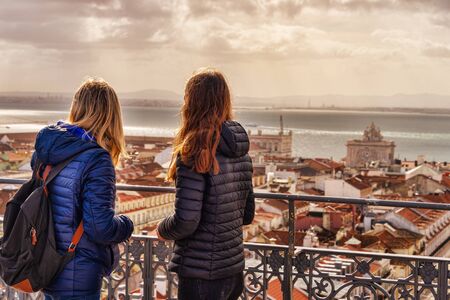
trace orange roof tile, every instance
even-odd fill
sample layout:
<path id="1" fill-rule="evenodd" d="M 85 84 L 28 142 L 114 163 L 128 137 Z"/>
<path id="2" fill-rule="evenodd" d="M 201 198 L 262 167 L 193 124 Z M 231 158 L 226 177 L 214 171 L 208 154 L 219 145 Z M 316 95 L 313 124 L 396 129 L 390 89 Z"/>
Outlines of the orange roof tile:
<path id="1" fill-rule="evenodd" d="M 144 197 L 140 195 L 131 195 L 124 193 L 119 193 L 117 194 L 119 202 L 127 202 L 136 200 L 141 199 Z"/>
<path id="2" fill-rule="evenodd" d="M 320 161 L 313 159 L 306 159 L 304 162 L 311 168 L 317 171 L 330 171 L 332 168 L 328 165 Z"/>
<path id="3" fill-rule="evenodd" d="M 432 224 L 444 214 L 447 212 L 428 209 L 418 209 L 402 208 L 398 210 L 397 209 L 396 213 L 409 221 L 413 223 L 420 228 L 425 228 Z"/>
<path id="4" fill-rule="evenodd" d="M 359 190 L 364 190 L 370 188 L 371 186 L 360 179 L 355 177 L 345 180 L 346 182 L 354 187 Z"/>
<path id="5" fill-rule="evenodd" d="M 268 239 L 273 239 L 275 240 L 275 244 L 284 245 L 288 245 L 289 241 L 289 235 L 288 231 L 282 230 L 273 230 L 262 234 Z M 303 241 L 305 237 L 306 233 L 296 231 L 295 234 L 295 246 L 303 246 Z"/>
<path id="6" fill-rule="evenodd" d="M 447 173 L 444 173 L 442 177 L 442 182 L 440 182 L 448 188 L 450 188 L 450 172 L 445 172 Z"/>
<path id="7" fill-rule="evenodd" d="M 288 210 L 288 204 L 286 200 L 282 200 L 266 199 L 268 200 L 264 200 L 264 203 L 282 211 Z"/>
<path id="8" fill-rule="evenodd" d="M 421 195 L 420 197 L 428 201 L 439 203 L 450 203 L 450 194 L 448 193 L 444 194 L 430 195 Z"/>
<path id="9" fill-rule="evenodd" d="M 278 278 L 274 278 L 269 282 L 267 292 L 267 296 L 270 297 L 275 300 L 282 300 L 283 298 L 283 294 L 281 286 L 281 283 Z M 306 293 L 294 287 L 293 290 L 292 299 L 299 300 L 308 300 Z M 256 297 L 256 299 L 261 299 L 261 297 Z"/>

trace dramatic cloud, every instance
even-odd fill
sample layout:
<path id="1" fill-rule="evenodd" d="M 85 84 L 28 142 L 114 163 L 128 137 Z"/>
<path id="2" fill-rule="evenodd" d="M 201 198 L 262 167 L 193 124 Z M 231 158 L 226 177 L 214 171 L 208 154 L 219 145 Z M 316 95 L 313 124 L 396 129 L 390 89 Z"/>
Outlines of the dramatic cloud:
<path id="1" fill-rule="evenodd" d="M 0 0 L 0 90 L 18 90 L 61 91 L 72 90 L 85 75 L 100 75 L 111 81 L 120 90 L 125 91 L 149 88 L 169 89 L 180 92 L 187 76 L 196 68 L 206 65 L 218 66 L 227 73 L 236 94 L 252 96 L 304 94 L 385 94 L 430 92 L 450 95 L 450 87 L 445 80 L 450 68 L 450 0 L 440 0 L 194 0 L 81 0 L 22 0 L 12 1 Z"/>

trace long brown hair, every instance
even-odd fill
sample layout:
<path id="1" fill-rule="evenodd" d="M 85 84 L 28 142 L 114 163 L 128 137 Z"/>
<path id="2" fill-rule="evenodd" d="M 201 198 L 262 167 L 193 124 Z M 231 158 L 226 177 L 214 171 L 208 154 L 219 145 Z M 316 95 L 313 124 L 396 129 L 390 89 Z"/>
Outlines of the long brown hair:
<path id="1" fill-rule="evenodd" d="M 124 136 L 121 110 L 118 98 L 113 88 L 104 80 L 100 78 L 89 78 L 80 86 L 73 99 L 69 115 L 69 122 L 84 129 L 93 135 L 99 145 L 110 153 L 114 165 L 117 165 L 121 154 L 126 155 L 125 141 Z"/>
<path id="2" fill-rule="evenodd" d="M 226 80 L 223 74 L 216 69 L 206 68 L 198 71 L 188 80 L 185 88 L 184 103 L 181 109 L 181 126 L 174 140 L 174 147 L 172 160 L 168 174 L 168 179 L 175 179 L 176 175 L 176 160 L 179 155 L 183 163 L 192 167 L 197 173 L 204 173 L 208 172 L 212 169 L 215 175 L 219 172 L 219 166 L 216 156 L 216 152 L 220 139 L 220 131 L 223 122 L 232 118 L 232 108 L 230 91 Z"/>

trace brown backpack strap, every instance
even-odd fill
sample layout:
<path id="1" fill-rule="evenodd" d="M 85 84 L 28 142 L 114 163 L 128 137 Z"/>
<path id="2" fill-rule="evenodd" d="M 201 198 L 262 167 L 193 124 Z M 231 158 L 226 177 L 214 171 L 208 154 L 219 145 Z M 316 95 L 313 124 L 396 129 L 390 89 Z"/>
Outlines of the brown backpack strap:
<path id="1" fill-rule="evenodd" d="M 43 172 L 42 178 L 44 187 L 44 191 L 47 196 L 48 196 L 47 184 L 57 176 L 61 170 L 71 162 L 74 158 L 74 157 L 71 158 L 57 165 L 53 168 L 49 165 L 46 165 L 46 166 Z M 68 248 L 68 252 L 70 253 L 74 252 L 84 232 L 83 223 L 83 221 L 81 221 L 76 230 L 73 236 L 70 244 Z"/>
<path id="2" fill-rule="evenodd" d="M 54 166 L 49 165 L 45 165 L 45 168 L 42 175 L 43 187 L 44 192 L 48 197 L 48 191 L 47 186 L 65 167 L 77 156 L 73 156 L 68 159 Z M 36 176 L 40 179 L 40 175 L 39 175 L 42 164 L 40 163 L 37 170 Z"/>
<path id="3" fill-rule="evenodd" d="M 45 169 L 44 170 L 42 178 L 43 178 L 44 182 L 44 184 L 48 184 L 65 168 L 70 162 L 76 158 L 76 156 L 74 156 L 56 165 L 52 166 L 46 165 Z M 48 173 L 45 178 L 46 170 Z"/>
<path id="4" fill-rule="evenodd" d="M 69 245 L 68 250 L 69 253 L 74 252 L 84 232 L 83 223 L 83 221 L 81 221 L 76 230 L 72 238 L 71 244 Z"/>
<path id="5" fill-rule="evenodd" d="M 48 196 L 48 191 L 47 187 L 48 177 L 52 169 L 52 166 L 48 165 L 47 165 L 44 170 L 42 177 L 43 183 L 44 183 L 43 186 L 44 193 Z"/>

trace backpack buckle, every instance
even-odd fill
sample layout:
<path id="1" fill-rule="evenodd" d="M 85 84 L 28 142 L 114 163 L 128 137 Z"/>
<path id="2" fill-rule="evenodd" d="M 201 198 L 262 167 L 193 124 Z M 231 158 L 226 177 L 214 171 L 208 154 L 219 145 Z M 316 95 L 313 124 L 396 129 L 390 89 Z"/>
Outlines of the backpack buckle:
<path id="1" fill-rule="evenodd" d="M 68 252 L 74 252 L 76 247 L 76 244 L 72 243 L 71 243 L 68 248 Z"/>

